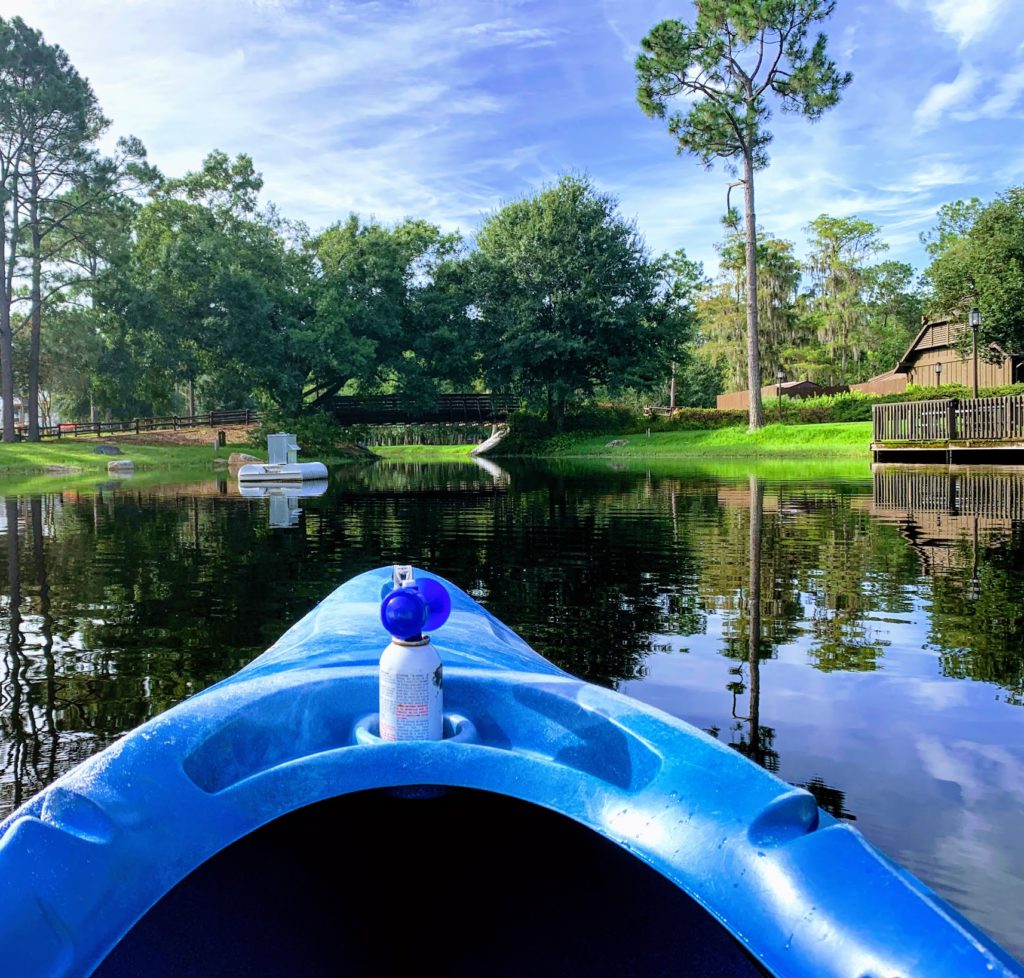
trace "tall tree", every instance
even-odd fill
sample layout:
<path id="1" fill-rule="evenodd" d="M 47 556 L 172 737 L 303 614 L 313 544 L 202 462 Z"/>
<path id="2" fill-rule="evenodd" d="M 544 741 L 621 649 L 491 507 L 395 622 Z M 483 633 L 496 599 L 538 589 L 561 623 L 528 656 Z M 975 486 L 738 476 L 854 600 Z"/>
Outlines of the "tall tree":
<path id="1" fill-rule="evenodd" d="M 30 339 L 28 400 L 31 439 L 38 436 L 39 365 L 41 340 L 43 242 L 48 230 L 61 220 L 56 202 L 94 161 L 91 145 L 106 126 L 89 83 L 78 74 L 61 47 L 46 44 L 41 34 L 16 17 L 9 21 L 0 20 L 0 187 L 3 209 L 0 219 L 0 348 L 0 396 L 3 402 L 3 439 L 13 440 L 13 380 L 11 359 L 13 335 L 12 309 L 22 256 L 29 260 Z"/>
<path id="2" fill-rule="evenodd" d="M 869 262 L 889 247 L 881 238 L 879 226 L 856 217 L 833 217 L 823 213 L 807 225 L 810 250 L 806 266 L 812 283 L 811 304 L 817 319 L 819 338 L 828 351 L 832 367 L 831 383 L 847 384 L 857 361 L 870 347 L 870 313 L 867 294 L 870 279 Z"/>
<path id="3" fill-rule="evenodd" d="M 867 374 L 872 375 L 891 370 L 905 352 L 920 326 L 922 307 L 922 299 L 913 267 L 906 263 L 889 260 L 867 268 L 865 275 L 865 293 L 870 319 L 870 339 L 866 360 Z"/>
<path id="4" fill-rule="evenodd" d="M 663 286 L 660 307 L 669 327 L 665 346 L 670 374 L 668 405 L 670 410 L 676 409 L 678 397 L 678 381 L 685 376 L 688 381 L 695 380 L 700 372 L 693 369 L 690 345 L 697 337 L 697 298 L 706 281 L 702 264 L 688 258 L 683 249 L 678 249 L 673 255 L 664 255 L 661 261 Z M 691 401 L 690 393 L 686 392 L 682 400 Z M 695 395 L 703 400 L 702 394 Z"/>
<path id="5" fill-rule="evenodd" d="M 197 390 L 204 383 L 219 406 L 245 404 L 254 391 L 265 390 L 282 397 L 285 390 L 297 391 L 299 383 L 288 358 L 290 335 L 301 314 L 303 284 L 297 254 L 285 244 L 283 224 L 273 211 L 259 212 L 257 206 L 262 179 L 244 153 L 232 160 L 219 151 L 208 155 L 200 170 L 162 183 L 135 219 L 130 291 L 123 301 L 130 329 L 150 350 L 156 371 L 174 375 L 184 388 L 190 415 L 197 411 Z"/>
<path id="6" fill-rule="evenodd" d="M 599 385 L 613 391 L 636 377 L 637 371 L 650 364 L 667 365 L 666 346 L 673 343 L 678 322 L 661 314 L 658 302 L 662 268 L 649 258 L 636 228 L 618 214 L 615 199 L 597 190 L 587 178 L 566 176 L 533 197 L 510 203 L 486 220 L 477 235 L 473 287 L 484 376 L 492 385 L 547 399 L 549 419 L 560 429 L 569 403 L 579 394 L 589 394 Z"/>
<path id="7" fill-rule="evenodd" d="M 687 100 L 685 115 L 677 111 L 668 118 L 668 129 L 677 141 L 677 150 L 694 153 L 707 168 L 722 158 L 744 189 L 744 212 L 746 273 L 747 367 L 750 386 L 750 428 L 761 428 L 764 418 L 760 395 L 761 365 L 758 339 L 757 238 L 754 186 L 754 173 L 768 165 L 767 149 L 772 137 L 767 128 L 771 115 L 767 98 L 774 93 L 785 112 L 799 113 L 813 121 L 838 102 L 843 88 L 852 80 L 851 74 L 839 72 L 828 56 L 826 35 L 819 34 L 810 49 L 806 43 L 810 27 L 827 19 L 835 9 L 835 0 L 695 0 L 696 15 L 693 27 L 678 20 L 663 20 L 641 42 L 642 52 L 636 63 L 639 105 L 649 115 L 664 119 L 670 105 L 678 96 Z"/>
<path id="8" fill-rule="evenodd" d="M 764 373 L 773 378 L 780 368 L 789 374 L 794 364 L 794 350 L 801 345 L 795 306 L 801 271 L 791 242 L 773 237 L 760 230 L 757 248 L 759 351 Z M 736 390 L 750 386 L 744 324 L 747 295 L 745 237 L 733 231 L 719 247 L 721 275 L 719 281 L 704 291 L 700 304 L 702 331 L 709 341 L 707 353 L 723 360 L 729 367 L 729 388 Z"/>

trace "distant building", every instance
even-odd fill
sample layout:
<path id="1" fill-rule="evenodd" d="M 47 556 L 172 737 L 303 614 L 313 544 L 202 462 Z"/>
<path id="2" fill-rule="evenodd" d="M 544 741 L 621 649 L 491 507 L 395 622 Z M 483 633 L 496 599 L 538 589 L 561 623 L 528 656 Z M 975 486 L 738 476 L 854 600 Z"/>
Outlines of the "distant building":
<path id="1" fill-rule="evenodd" d="M 945 319 L 922 324 L 920 331 L 894 369 L 861 384 L 851 385 L 851 390 L 867 394 L 902 393 L 910 383 L 917 386 L 936 386 L 937 379 L 943 384 L 958 384 L 967 387 L 973 387 L 973 357 L 969 354 L 963 356 L 959 345 L 968 328 L 965 324 Z M 997 344 L 992 344 L 986 349 L 979 348 L 978 363 L 978 387 L 982 389 L 1003 386 L 1024 381 L 1024 356 L 1009 353 Z M 941 374 L 936 372 L 936 364 L 941 365 Z"/>
<path id="2" fill-rule="evenodd" d="M 28 401 L 16 395 L 13 400 L 14 428 L 28 428 Z M 50 401 L 49 395 L 44 391 L 40 391 L 39 398 L 39 424 L 57 424 L 60 420 L 53 411 L 46 413 L 46 408 Z M 0 426 L 3 422 L 3 406 L 2 399 L 0 399 Z"/>
<path id="3" fill-rule="evenodd" d="M 761 392 L 762 399 L 780 397 L 803 398 L 845 392 L 848 387 L 826 387 L 807 380 L 794 380 L 762 387 Z M 749 390 L 720 394 L 716 400 L 716 407 L 721 410 L 745 410 L 749 408 Z"/>
<path id="4" fill-rule="evenodd" d="M 874 395 L 901 393 L 911 384 L 918 386 L 935 386 L 938 378 L 942 384 L 973 385 L 973 358 L 969 354 L 963 357 L 959 344 L 968 328 L 965 324 L 946 319 L 924 323 L 906 352 L 893 369 L 862 383 L 837 387 L 823 387 L 808 381 L 792 381 L 781 384 L 781 396 L 803 398 L 850 391 Z M 986 351 L 979 347 L 978 366 L 978 387 L 984 389 L 1024 382 L 1024 356 L 1007 352 L 997 344 L 991 344 Z M 718 409 L 747 409 L 749 405 L 749 390 L 718 395 L 717 401 Z M 775 397 L 779 391 L 778 385 L 765 385 L 761 391 L 763 399 Z M 935 365 L 941 363 L 941 374 L 936 374 Z"/>
<path id="5" fill-rule="evenodd" d="M 27 406 L 20 397 L 15 396 L 13 400 L 13 405 L 14 425 L 18 426 L 23 424 L 27 424 L 28 417 Z M 4 408 L 2 400 L 0 398 L 0 425 L 3 421 L 3 414 Z"/>

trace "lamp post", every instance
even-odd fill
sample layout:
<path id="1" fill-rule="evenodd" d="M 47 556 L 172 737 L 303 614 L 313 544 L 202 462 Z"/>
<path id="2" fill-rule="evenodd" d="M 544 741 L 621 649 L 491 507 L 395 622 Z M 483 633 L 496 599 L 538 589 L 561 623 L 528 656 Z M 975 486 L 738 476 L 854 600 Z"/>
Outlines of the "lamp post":
<path id="1" fill-rule="evenodd" d="M 941 387 L 941 383 L 942 363 L 937 361 L 934 366 L 936 377 L 936 388 Z"/>
<path id="2" fill-rule="evenodd" d="M 978 332 L 981 322 L 981 313 L 979 307 L 974 307 L 970 310 L 969 317 L 969 323 L 972 333 L 973 361 L 973 395 L 976 400 L 978 397 L 978 361 L 977 338 Z"/>
<path id="3" fill-rule="evenodd" d="M 782 423 L 782 412 L 781 391 L 781 387 L 784 380 L 784 371 L 780 368 L 777 372 L 777 396 L 778 406 L 779 422 Z"/>

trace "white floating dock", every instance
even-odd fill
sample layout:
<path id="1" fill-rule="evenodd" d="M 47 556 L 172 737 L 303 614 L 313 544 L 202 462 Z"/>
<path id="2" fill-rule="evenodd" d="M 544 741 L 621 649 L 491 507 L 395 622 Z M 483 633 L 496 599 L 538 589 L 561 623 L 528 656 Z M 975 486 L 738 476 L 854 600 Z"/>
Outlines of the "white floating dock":
<path id="1" fill-rule="evenodd" d="M 322 462 L 297 462 L 297 454 L 300 448 L 295 442 L 295 434 L 283 433 L 268 435 L 268 463 L 250 463 L 239 468 L 237 475 L 239 483 L 253 483 L 268 482 L 272 483 L 318 481 L 327 480 L 329 471 Z"/>

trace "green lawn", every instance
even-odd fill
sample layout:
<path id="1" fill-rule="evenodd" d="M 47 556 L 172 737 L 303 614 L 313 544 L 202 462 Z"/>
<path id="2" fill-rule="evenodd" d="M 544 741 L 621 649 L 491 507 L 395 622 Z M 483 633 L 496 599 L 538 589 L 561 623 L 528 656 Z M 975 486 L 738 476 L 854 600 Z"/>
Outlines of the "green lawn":
<path id="1" fill-rule="evenodd" d="M 436 461 L 467 461 L 475 443 L 464 445 L 424 445 L 372 446 L 371 451 L 382 458 L 390 460 L 399 460 L 423 462 Z"/>
<path id="2" fill-rule="evenodd" d="M 608 435 L 574 438 L 572 443 L 554 453 L 560 457 L 645 457 L 740 458 L 756 457 L 825 459 L 830 458 L 870 458 L 871 422 L 793 425 L 770 424 L 752 434 L 744 427 L 697 431 L 692 430 L 616 436 Z M 625 445 L 608 445 L 613 441 L 624 441 Z"/>
<path id="3" fill-rule="evenodd" d="M 106 472 L 108 463 L 114 458 L 131 460 L 137 469 L 164 468 L 175 468 L 204 465 L 211 466 L 215 457 L 227 458 L 233 451 L 253 451 L 249 446 L 229 446 L 215 450 L 211 446 L 135 445 L 119 444 L 123 455 L 110 457 L 93 453 L 97 441 L 61 441 L 0 443 L 0 476 L 15 474 L 43 474 L 52 466 L 80 469 L 84 472 Z"/>

